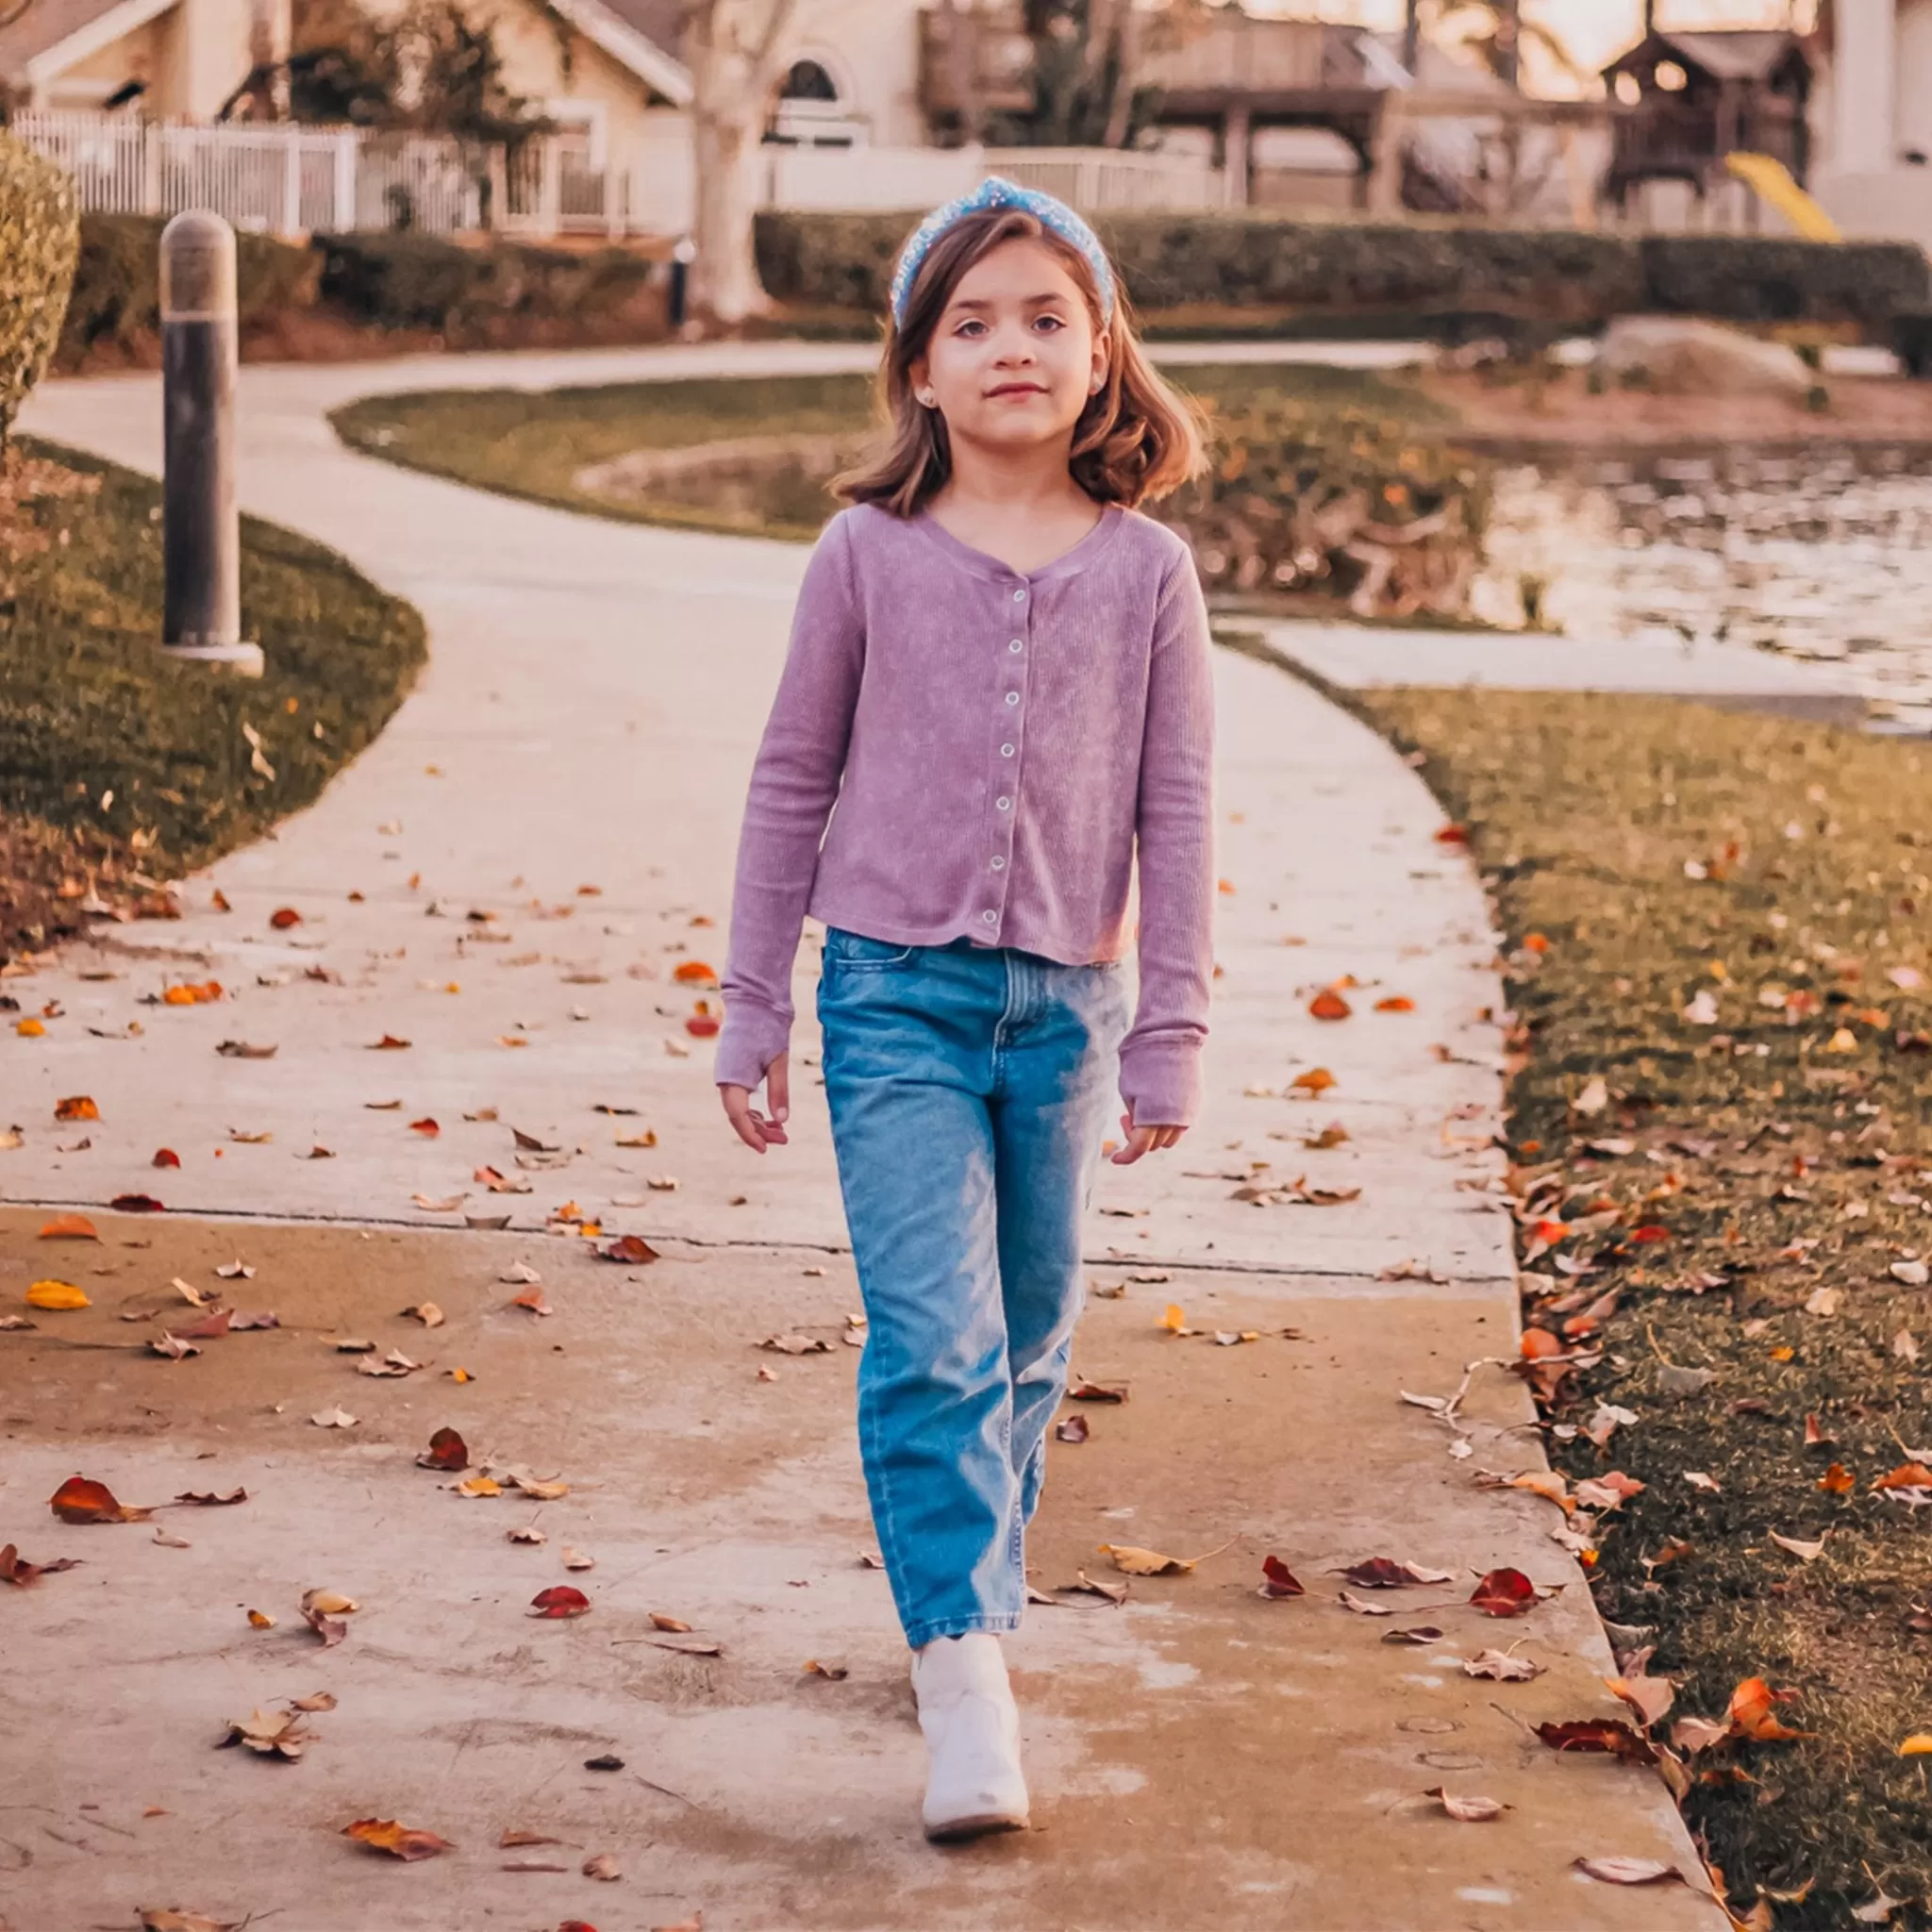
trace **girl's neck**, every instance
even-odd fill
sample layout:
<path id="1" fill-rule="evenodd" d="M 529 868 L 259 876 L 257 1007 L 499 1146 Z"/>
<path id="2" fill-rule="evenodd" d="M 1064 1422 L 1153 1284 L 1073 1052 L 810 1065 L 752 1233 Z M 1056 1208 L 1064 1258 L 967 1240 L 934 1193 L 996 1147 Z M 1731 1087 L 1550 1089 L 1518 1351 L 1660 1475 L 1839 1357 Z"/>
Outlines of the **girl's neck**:
<path id="1" fill-rule="evenodd" d="M 1066 466 L 1064 450 L 1047 452 L 998 453 L 955 451 L 952 475 L 928 504 L 928 514 L 951 536 L 1023 575 L 1028 575 L 1061 558 L 1095 526 L 1105 511 L 1074 479 Z"/>

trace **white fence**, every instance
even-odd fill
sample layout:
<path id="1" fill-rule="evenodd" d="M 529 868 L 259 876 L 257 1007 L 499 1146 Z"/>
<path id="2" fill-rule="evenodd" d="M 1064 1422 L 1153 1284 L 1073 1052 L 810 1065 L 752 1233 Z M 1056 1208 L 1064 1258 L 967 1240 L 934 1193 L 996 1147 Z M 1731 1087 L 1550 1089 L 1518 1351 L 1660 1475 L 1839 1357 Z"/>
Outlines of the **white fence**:
<path id="1" fill-rule="evenodd" d="M 436 137 L 384 135 L 353 128 L 157 124 L 127 115 L 36 110 L 16 116 L 11 130 L 73 175 L 85 211 L 170 216 L 191 207 L 211 208 L 243 230 L 285 235 L 409 227 L 445 235 L 489 227 L 520 235 L 680 233 L 691 220 L 690 145 L 682 116 L 658 116 L 625 169 L 592 169 L 580 136 L 538 134 L 510 151 Z M 993 173 L 1046 190 L 1086 210 L 1215 208 L 1227 205 L 1227 176 L 1197 158 L 1086 149 L 804 147 L 772 145 L 763 150 L 765 206 L 804 209 L 910 211 L 942 202 Z"/>
<path id="2" fill-rule="evenodd" d="M 212 208 L 242 230 L 284 235 L 410 227 L 445 234 L 491 226 L 523 234 L 625 233 L 631 199 L 627 178 L 587 167 L 579 144 L 568 137 L 536 136 L 511 153 L 439 137 L 375 135 L 359 129 L 158 124 L 125 116 L 54 111 L 16 115 L 11 130 L 73 175 L 84 211 L 169 216 L 190 208 Z"/>

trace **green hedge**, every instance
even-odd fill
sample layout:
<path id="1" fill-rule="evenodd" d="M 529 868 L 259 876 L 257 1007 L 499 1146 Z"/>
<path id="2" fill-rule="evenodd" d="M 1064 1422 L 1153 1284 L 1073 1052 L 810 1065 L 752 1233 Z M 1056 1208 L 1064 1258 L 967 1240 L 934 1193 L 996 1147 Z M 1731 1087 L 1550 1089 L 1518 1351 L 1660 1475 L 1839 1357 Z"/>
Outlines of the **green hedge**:
<path id="1" fill-rule="evenodd" d="M 158 242 L 165 223 L 158 218 L 90 214 L 81 218 L 79 260 L 60 345 L 60 360 L 70 364 L 90 349 L 108 344 L 129 348 L 158 328 Z M 238 317 L 242 324 L 314 306 L 321 276 L 321 260 L 309 248 L 261 235 L 237 232 Z"/>
<path id="2" fill-rule="evenodd" d="M 1584 328 L 1626 312 L 1683 312 L 1740 323 L 1851 324 L 1883 340 L 1893 314 L 1926 303 L 1929 273 L 1924 253 L 1905 242 L 1824 244 L 1751 237 L 1639 237 L 1602 232 L 1489 227 L 1451 224 L 1291 220 L 1253 212 L 1214 215 L 1123 214 L 1097 224 L 1139 308 L 1156 324 L 1252 309 L 1283 325 L 1299 319 L 1399 320 L 1417 333 L 1457 336 L 1489 325 L 1530 330 Z M 760 273 L 774 296 L 801 309 L 878 313 L 910 215 L 765 212 L 758 217 L 757 242 Z"/>
<path id="3" fill-rule="evenodd" d="M 45 367 L 58 339 L 75 265 L 77 225 L 71 186 L 63 174 L 7 134 L 0 132 L 0 441 L 7 438 L 19 408 Z"/>
<path id="4" fill-rule="evenodd" d="M 586 253 L 506 241 L 468 247 L 438 237 L 405 231 L 319 237 L 315 244 L 323 258 L 321 291 L 323 302 L 355 322 L 380 329 L 434 330 L 452 347 L 486 347 L 521 329 L 549 324 L 579 340 L 640 338 L 662 318 L 662 303 L 655 261 L 615 246 Z"/>

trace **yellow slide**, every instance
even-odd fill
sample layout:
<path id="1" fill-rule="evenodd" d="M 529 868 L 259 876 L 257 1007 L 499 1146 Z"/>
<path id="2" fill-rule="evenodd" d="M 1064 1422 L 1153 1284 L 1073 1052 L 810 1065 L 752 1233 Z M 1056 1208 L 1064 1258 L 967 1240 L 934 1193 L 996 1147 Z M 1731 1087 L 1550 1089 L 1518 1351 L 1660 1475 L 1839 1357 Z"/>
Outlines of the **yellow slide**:
<path id="1" fill-rule="evenodd" d="M 1768 155 L 1735 151 L 1724 158 L 1727 170 L 1790 223 L 1802 239 L 1837 243 L 1843 239 L 1839 228 L 1823 208 L 1800 187 L 1785 165 Z"/>

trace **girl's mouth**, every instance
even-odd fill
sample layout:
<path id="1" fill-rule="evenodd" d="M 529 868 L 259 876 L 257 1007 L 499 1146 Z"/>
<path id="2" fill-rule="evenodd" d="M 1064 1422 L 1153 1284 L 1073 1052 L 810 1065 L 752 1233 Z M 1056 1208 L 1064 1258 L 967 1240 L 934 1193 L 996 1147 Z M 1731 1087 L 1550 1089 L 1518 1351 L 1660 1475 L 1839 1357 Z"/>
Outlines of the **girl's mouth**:
<path id="1" fill-rule="evenodd" d="M 1044 385 L 1029 383 L 1009 383 L 997 386 L 987 392 L 991 399 L 1047 394 Z"/>

